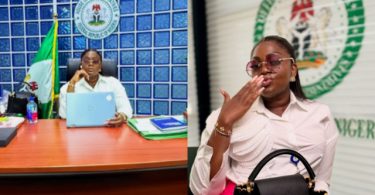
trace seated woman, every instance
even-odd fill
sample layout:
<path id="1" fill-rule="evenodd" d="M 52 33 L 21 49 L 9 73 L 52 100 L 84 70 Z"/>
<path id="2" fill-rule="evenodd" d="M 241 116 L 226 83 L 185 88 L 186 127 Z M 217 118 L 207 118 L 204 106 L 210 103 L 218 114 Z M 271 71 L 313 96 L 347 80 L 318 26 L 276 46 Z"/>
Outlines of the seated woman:
<path id="1" fill-rule="evenodd" d="M 100 74 L 102 66 L 102 56 L 97 50 L 93 49 L 86 49 L 81 55 L 81 65 L 79 70 L 77 70 L 73 77 L 66 84 L 61 87 L 60 92 L 59 104 L 60 104 L 59 110 L 59 114 L 61 118 L 66 118 L 66 93 L 83 92 L 114 92 L 116 100 L 116 113 L 114 117 L 108 121 L 108 126 L 112 126 L 115 127 L 119 126 L 127 121 L 127 119 L 132 117 L 132 108 L 124 88 L 120 82 L 120 81 L 113 77 L 109 76 L 104 76 Z"/>

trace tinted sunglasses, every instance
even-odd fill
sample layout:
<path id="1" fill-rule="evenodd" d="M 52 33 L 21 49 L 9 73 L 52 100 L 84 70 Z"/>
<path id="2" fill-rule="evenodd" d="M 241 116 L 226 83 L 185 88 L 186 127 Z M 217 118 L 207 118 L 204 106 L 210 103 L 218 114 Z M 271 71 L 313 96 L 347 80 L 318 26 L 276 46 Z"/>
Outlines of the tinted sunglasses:
<path id="1" fill-rule="evenodd" d="M 275 54 L 268 54 L 265 61 L 260 61 L 260 60 L 256 58 L 249 61 L 246 66 L 246 70 L 248 73 L 252 71 L 256 71 L 260 69 L 262 65 L 263 64 L 267 65 L 267 67 L 268 69 L 277 70 L 282 62 L 282 61 L 287 60 L 292 60 L 293 65 L 295 63 L 294 59 L 290 57 L 288 58 L 281 58 L 279 55 Z"/>
<path id="2" fill-rule="evenodd" d="M 89 64 L 90 62 L 94 64 L 99 64 L 100 62 L 100 60 L 92 60 L 88 59 L 84 59 L 82 60 L 83 64 Z"/>

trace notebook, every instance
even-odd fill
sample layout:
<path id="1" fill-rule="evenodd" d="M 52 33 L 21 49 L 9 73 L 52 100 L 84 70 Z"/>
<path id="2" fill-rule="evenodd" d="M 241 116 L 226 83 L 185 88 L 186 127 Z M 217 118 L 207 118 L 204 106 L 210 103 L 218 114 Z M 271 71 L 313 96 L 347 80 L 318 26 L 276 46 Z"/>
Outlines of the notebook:
<path id="1" fill-rule="evenodd" d="M 88 93 L 67 93 L 67 110 L 66 119 L 67 127 L 81 127 L 102 126 L 106 125 L 106 121 L 114 117 L 115 115 L 115 97 L 113 92 L 90 92 Z"/>
<path id="2" fill-rule="evenodd" d="M 17 133 L 17 127 L 0 127 L 0 147 L 4 147 L 8 145 L 9 142 L 14 138 Z"/>
<path id="3" fill-rule="evenodd" d="M 183 121 L 177 120 L 176 118 L 172 117 L 158 117 L 156 118 L 151 118 L 150 120 L 152 124 L 160 130 L 163 131 L 170 131 L 185 130 L 187 127 L 187 123 L 186 123 Z"/>

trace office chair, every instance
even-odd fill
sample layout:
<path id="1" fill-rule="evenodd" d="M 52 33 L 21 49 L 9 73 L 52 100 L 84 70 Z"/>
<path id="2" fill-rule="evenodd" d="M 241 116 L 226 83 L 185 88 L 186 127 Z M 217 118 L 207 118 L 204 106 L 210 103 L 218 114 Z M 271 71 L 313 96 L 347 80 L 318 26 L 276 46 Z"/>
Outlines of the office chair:
<path id="1" fill-rule="evenodd" d="M 102 64 L 102 69 L 101 74 L 104 76 L 112 76 L 116 78 L 117 78 L 118 74 L 118 70 L 116 60 L 112 59 L 103 59 Z M 67 63 L 67 80 L 68 82 L 79 68 L 81 61 L 81 59 L 79 58 L 68 58 Z"/>

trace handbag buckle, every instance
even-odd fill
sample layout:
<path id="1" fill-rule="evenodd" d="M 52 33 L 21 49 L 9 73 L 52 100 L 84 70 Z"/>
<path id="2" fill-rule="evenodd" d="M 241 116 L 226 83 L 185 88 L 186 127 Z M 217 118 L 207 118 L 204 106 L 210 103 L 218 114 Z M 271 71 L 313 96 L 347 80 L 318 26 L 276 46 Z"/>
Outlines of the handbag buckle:
<path id="1" fill-rule="evenodd" d="M 307 185 L 308 189 L 313 190 L 315 186 L 315 181 L 310 178 L 311 177 L 306 177 L 305 180 L 308 186 Z"/>
<path id="2" fill-rule="evenodd" d="M 248 191 L 246 192 L 251 193 L 254 189 L 254 182 L 248 181 L 247 183 L 237 186 L 236 188 L 241 191 Z"/>

